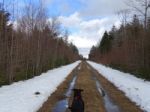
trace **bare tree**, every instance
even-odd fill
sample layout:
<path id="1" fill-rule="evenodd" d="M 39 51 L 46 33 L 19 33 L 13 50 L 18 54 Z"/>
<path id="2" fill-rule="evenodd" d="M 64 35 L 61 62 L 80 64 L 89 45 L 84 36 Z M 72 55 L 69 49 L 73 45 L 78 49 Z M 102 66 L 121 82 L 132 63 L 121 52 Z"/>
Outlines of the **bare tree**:
<path id="1" fill-rule="evenodd" d="M 38 0 L 38 4 L 34 4 L 33 0 L 30 0 L 25 3 L 25 7 L 24 11 L 21 11 L 22 13 L 18 19 L 18 13 L 17 4 L 15 4 L 17 0 L 12 1 L 9 7 L 12 7 L 8 10 L 10 10 L 11 14 L 5 9 L 4 11 L 4 0 L 1 1 L 3 1 L 0 5 L 0 85 L 2 84 L 6 84 L 25 79 L 27 79 L 46 71 L 51 68 L 75 61 L 78 57 L 78 54 L 73 52 L 73 49 L 68 45 L 67 40 L 68 33 L 66 31 L 66 35 L 60 34 L 60 24 L 57 18 L 52 19 L 52 21 L 48 23 L 48 19 L 45 7 L 43 3 L 45 1 L 41 0 Z M 16 21 L 17 25 L 16 29 L 13 28 L 13 23 Z M 17 16 L 14 16 L 16 12 Z M 9 23 L 11 19 L 12 23 Z M 67 38 L 64 41 L 63 38 Z"/>
<path id="2" fill-rule="evenodd" d="M 14 61 L 14 55 L 13 57 L 14 53 L 14 34 L 13 29 L 11 35 L 11 39 L 10 43 L 11 43 L 10 47 L 9 60 L 10 58 L 9 63 L 9 67 L 8 71 L 9 75 L 8 73 L 9 77 L 9 83 L 12 83 L 14 75 L 14 68 L 13 70 L 14 63 L 15 59 Z M 12 12 L 13 10 L 13 15 L 12 19 L 14 20 L 14 3 L 13 1 Z"/>
<path id="3" fill-rule="evenodd" d="M 38 34 L 37 41 L 38 41 L 37 44 L 37 54 L 36 69 L 36 74 L 39 74 L 40 73 L 42 68 L 41 68 L 40 64 L 42 55 L 42 48 L 43 50 L 42 45 L 43 38 L 41 37 L 43 37 L 42 33 L 45 28 L 47 25 L 46 9 L 44 8 L 42 0 L 38 1 L 40 2 L 40 4 L 38 12 L 36 19 L 37 22 L 36 23 L 37 28 L 39 29 L 39 36 Z"/>
<path id="4" fill-rule="evenodd" d="M 148 10 L 150 7 L 150 0 L 128 0 L 128 2 L 126 2 L 127 5 L 131 7 L 137 11 L 143 16 L 144 16 L 144 27 L 146 30 L 147 26 L 147 22 L 148 16 L 147 18 L 148 14 Z"/>
<path id="5" fill-rule="evenodd" d="M 126 26 L 128 18 L 129 18 L 130 12 L 129 14 L 130 10 L 128 9 L 124 9 L 117 12 L 117 13 L 122 22 L 123 25 Z"/>

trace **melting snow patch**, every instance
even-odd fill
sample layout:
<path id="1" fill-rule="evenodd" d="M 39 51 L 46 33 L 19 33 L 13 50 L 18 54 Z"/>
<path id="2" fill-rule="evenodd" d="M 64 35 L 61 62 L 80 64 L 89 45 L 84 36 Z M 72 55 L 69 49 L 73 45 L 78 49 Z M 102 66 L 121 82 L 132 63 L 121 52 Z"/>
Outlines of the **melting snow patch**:
<path id="1" fill-rule="evenodd" d="M 50 70 L 47 73 L 43 73 L 39 76 L 37 76 L 31 79 L 24 81 L 17 82 L 7 86 L 2 86 L 0 89 L 0 112 L 36 112 L 48 98 L 57 88 L 65 79 L 69 74 L 80 62 L 81 61 L 78 61 L 74 63 L 66 66 L 62 66 L 62 67 L 56 69 Z"/>

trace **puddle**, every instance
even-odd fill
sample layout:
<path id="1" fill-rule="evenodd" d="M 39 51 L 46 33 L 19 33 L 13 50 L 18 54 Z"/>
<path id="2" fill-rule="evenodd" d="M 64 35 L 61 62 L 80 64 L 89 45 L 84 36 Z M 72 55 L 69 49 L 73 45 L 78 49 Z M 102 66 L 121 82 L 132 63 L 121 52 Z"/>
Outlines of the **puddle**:
<path id="1" fill-rule="evenodd" d="M 96 82 L 96 86 L 99 92 L 103 98 L 105 108 L 107 112 L 120 112 L 120 110 L 118 106 L 112 101 L 107 93 L 102 87 L 98 80 L 94 77 L 94 78 Z"/>
<path id="2" fill-rule="evenodd" d="M 68 100 L 66 99 L 59 101 L 54 108 L 52 112 L 65 112 L 68 107 Z"/>
<path id="3" fill-rule="evenodd" d="M 69 97 L 71 96 L 72 90 L 73 88 L 74 90 L 75 83 L 77 78 L 76 74 L 76 70 L 75 73 L 75 75 L 72 80 L 70 84 L 68 89 L 64 95 L 67 97 L 61 100 L 56 103 L 55 107 L 54 107 L 52 112 L 66 112 L 66 110 L 68 107 Z"/>
<path id="4" fill-rule="evenodd" d="M 72 89 L 74 89 L 76 78 L 77 80 L 77 76 L 75 76 L 71 82 L 69 87 L 66 93 L 65 92 L 65 96 L 70 97 L 72 92 Z"/>
<path id="5" fill-rule="evenodd" d="M 77 70 L 73 73 L 75 74 L 70 84 L 68 89 L 67 90 L 64 95 L 67 97 L 57 102 L 52 111 L 53 112 L 66 112 L 66 111 L 68 107 L 69 98 L 71 95 L 73 87 L 74 88 L 77 77 Z M 102 96 L 103 98 L 105 107 L 107 112 L 121 112 L 118 106 L 112 101 L 107 93 L 103 88 L 100 83 L 96 78 L 97 77 L 93 77 L 93 81 L 94 80 L 96 81 L 96 85 L 97 89 Z"/>
<path id="6" fill-rule="evenodd" d="M 104 97 L 105 96 L 105 92 L 102 88 L 99 82 L 97 80 L 96 82 L 96 86 L 98 90 L 102 97 L 103 96 Z"/>
<path id="7" fill-rule="evenodd" d="M 79 65 L 78 70 L 82 69 L 81 68 L 81 65 Z"/>

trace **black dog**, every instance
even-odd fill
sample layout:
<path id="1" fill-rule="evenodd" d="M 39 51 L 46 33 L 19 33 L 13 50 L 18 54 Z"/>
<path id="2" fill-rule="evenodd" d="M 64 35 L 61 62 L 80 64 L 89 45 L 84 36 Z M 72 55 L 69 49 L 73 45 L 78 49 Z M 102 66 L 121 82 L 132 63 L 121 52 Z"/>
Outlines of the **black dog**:
<path id="1" fill-rule="evenodd" d="M 84 112 L 84 102 L 82 98 L 81 92 L 84 90 L 80 89 L 73 89 L 74 93 L 73 101 L 71 107 L 68 108 L 72 111 L 70 112 Z"/>

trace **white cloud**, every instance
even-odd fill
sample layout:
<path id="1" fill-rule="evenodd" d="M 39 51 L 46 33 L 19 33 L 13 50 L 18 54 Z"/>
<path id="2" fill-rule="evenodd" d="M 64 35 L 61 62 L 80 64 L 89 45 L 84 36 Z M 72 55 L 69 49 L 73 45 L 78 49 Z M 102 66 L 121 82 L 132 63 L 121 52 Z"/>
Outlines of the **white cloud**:
<path id="1" fill-rule="evenodd" d="M 73 26 L 73 27 L 77 27 L 78 25 L 79 23 L 80 25 L 81 20 L 80 16 L 78 12 L 75 12 L 75 13 L 69 16 L 70 17 L 61 16 L 59 17 L 59 21 L 64 25 L 62 26 L 69 28 Z"/>
<path id="2" fill-rule="evenodd" d="M 52 0 L 43 0 L 41 1 L 45 4 L 44 5 L 48 6 L 49 5 L 54 1 Z"/>
<path id="3" fill-rule="evenodd" d="M 85 20 L 81 17 L 79 12 L 75 12 L 75 13 L 67 17 L 65 16 L 61 16 L 60 15 L 59 20 L 66 29 L 79 29 L 76 31 L 71 32 L 71 33 L 68 39 L 69 39 L 69 42 L 71 42 L 75 44 L 79 49 L 80 53 L 85 57 L 89 54 L 89 50 L 92 46 L 97 44 L 100 40 L 102 36 L 105 31 L 106 30 L 110 30 L 113 24 L 119 26 L 120 22 L 118 18 L 115 16 L 111 16 L 106 18 L 99 19 Z M 85 53 L 84 50 L 84 49 L 86 49 Z"/>
<path id="4" fill-rule="evenodd" d="M 103 17 L 105 16 L 112 15 L 116 12 L 122 9 L 128 8 L 127 7 L 127 5 L 125 3 L 126 0 L 81 0 L 85 5 L 85 6 L 81 12 L 82 15 L 85 16 L 99 16 Z"/>
<path id="5" fill-rule="evenodd" d="M 68 40 L 70 41 L 68 42 L 71 42 L 75 44 L 78 48 L 89 48 L 97 43 L 97 41 L 93 39 L 87 38 L 82 38 L 81 35 L 75 34 L 77 35 L 72 34 L 74 35 L 70 35 Z"/>
<path id="6" fill-rule="evenodd" d="M 104 23 L 106 19 L 105 18 L 100 20 L 99 19 L 95 19 L 87 21 L 82 21 L 82 23 L 80 25 L 81 30 L 87 32 L 97 32 L 98 29 L 100 29 L 102 24 Z"/>

